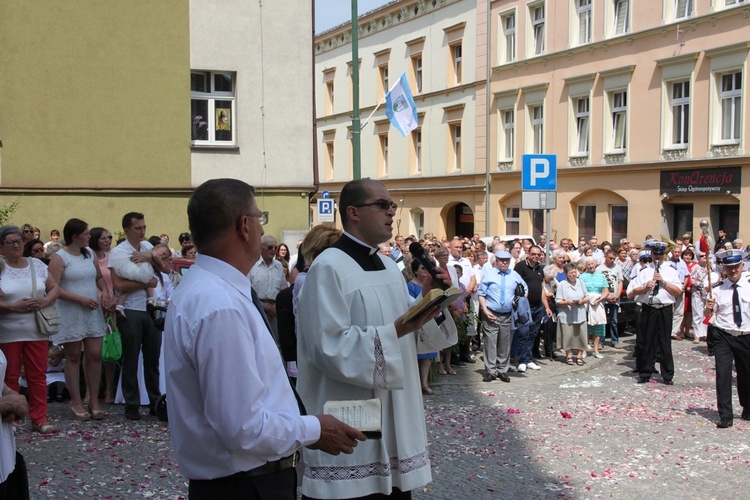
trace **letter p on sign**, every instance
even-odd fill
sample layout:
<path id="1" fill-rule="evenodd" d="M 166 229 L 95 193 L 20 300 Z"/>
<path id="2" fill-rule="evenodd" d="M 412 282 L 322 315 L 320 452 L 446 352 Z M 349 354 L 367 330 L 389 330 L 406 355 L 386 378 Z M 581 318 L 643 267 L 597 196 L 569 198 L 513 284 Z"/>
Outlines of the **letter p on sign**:
<path id="1" fill-rule="evenodd" d="M 527 191 L 556 191 L 557 183 L 556 155 L 523 155 L 522 174 L 522 190 Z"/>

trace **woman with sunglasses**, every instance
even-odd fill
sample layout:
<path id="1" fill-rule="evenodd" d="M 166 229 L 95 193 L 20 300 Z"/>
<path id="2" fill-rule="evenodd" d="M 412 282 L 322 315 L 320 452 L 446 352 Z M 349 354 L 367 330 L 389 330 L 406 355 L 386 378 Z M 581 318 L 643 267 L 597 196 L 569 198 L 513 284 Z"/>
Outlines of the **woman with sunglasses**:
<path id="1" fill-rule="evenodd" d="M 45 252 L 44 245 L 42 241 L 38 239 L 32 239 L 25 242 L 23 252 L 23 257 L 33 257 L 45 261 L 44 256 Z M 49 262 L 44 262 L 47 264 Z"/>
<path id="2" fill-rule="evenodd" d="M 46 377 L 48 346 L 48 338 L 39 332 L 34 313 L 43 308 L 54 304 L 59 294 L 58 285 L 48 272 L 47 267 L 43 262 L 33 257 L 23 258 L 23 233 L 17 226 L 6 226 L 0 229 L 0 240 L 6 265 L 0 276 L 4 295 L 0 300 L 0 311 L 3 315 L 3 319 L 0 323 L 0 347 L 7 360 L 5 384 L 14 391 L 18 391 L 22 360 L 29 393 L 29 414 L 32 424 L 32 430 L 44 434 L 57 432 L 56 428 L 47 422 L 47 392 Z M 36 282 L 36 296 L 32 293 Z"/>

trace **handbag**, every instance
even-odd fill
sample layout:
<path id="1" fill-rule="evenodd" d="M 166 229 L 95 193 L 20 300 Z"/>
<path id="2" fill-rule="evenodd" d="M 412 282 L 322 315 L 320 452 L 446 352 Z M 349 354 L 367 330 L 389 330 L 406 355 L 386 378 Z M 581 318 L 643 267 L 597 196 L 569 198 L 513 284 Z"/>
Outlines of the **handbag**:
<path id="1" fill-rule="evenodd" d="M 59 312 L 54 304 L 53 304 L 34 312 L 38 330 L 42 335 L 51 336 L 58 333 L 61 321 Z M 37 297 L 36 276 L 32 258 L 28 258 L 32 281 L 32 297 Z"/>
<path id="2" fill-rule="evenodd" d="M 122 355 L 122 347 L 121 334 L 118 330 L 112 317 L 110 315 L 106 320 L 107 332 L 106 332 L 103 340 L 101 357 L 103 362 L 115 362 L 121 359 Z"/>

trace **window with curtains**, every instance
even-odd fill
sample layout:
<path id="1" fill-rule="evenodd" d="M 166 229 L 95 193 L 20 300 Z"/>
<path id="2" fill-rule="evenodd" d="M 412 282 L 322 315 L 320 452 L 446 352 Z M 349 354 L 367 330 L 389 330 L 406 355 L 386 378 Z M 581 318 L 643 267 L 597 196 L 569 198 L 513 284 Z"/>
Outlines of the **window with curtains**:
<path id="1" fill-rule="evenodd" d="M 235 105 L 236 73 L 230 72 L 198 71 L 191 71 L 191 144 L 197 146 L 234 146 L 236 142 L 235 132 L 236 126 Z"/>

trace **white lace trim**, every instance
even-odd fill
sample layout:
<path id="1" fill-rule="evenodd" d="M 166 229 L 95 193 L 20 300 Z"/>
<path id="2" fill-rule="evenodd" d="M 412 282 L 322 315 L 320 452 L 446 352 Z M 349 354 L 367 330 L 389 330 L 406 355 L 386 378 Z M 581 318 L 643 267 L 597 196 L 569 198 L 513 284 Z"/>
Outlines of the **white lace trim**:
<path id="1" fill-rule="evenodd" d="M 15 268 L 6 264 L 5 269 L 2 273 L 2 279 L 16 280 L 17 279 L 30 279 L 31 275 L 29 265 L 23 268 Z M 34 267 L 35 273 L 38 278 L 46 280 L 47 276 L 47 266 L 41 261 L 37 259 L 34 259 Z"/>
<path id="2" fill-rule="evenodd" d="M 374 338 L 374 354 L 375 362 L 373 376 L 373 387 L 382 389 L 386 388 L 386 374 L 385 370 L 386 366 L 382 345 L 377 331 Z"/>
<path id="3" fill-rule="evenodd" d="M 396 457 L 391 457 L 389 463 L 375 462 L 361 465 L 341 466 L 306 467 L 305 473 L 305 477 L 312 480 L 323 481 L 337 481 L 360 480 L 375 476 L 380 477 L 389 477 L 395 469 L 400 474 L 406 474 L 425 467 L 429 465 L 428 451 L 426 450 L 418 455 L 400 460 Z"/>

